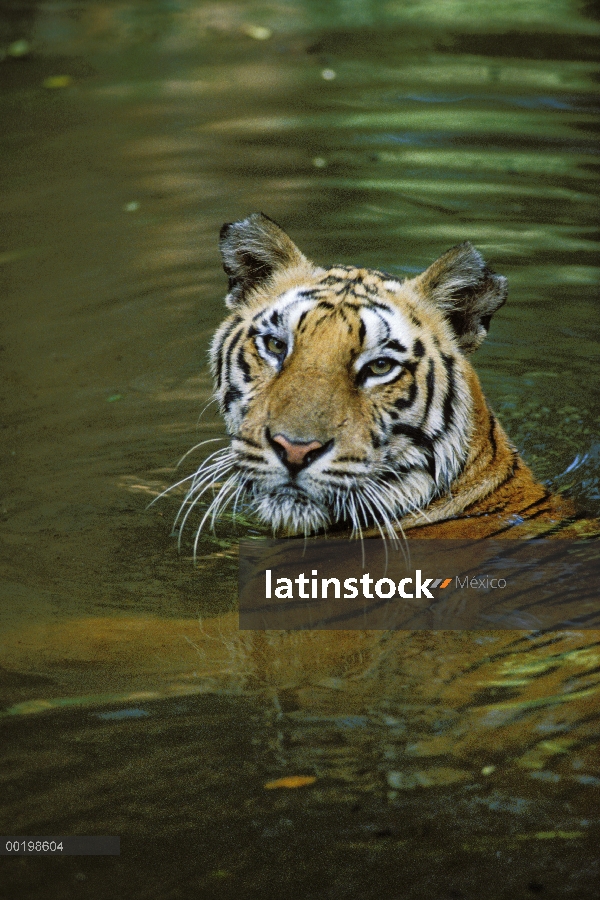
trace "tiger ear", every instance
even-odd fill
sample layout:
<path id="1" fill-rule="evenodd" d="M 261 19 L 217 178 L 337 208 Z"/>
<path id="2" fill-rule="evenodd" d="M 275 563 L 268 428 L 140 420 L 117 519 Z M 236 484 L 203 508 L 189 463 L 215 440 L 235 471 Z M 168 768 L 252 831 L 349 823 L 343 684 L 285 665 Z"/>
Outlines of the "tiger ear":
<path id="1" fill-rule="evenodd" d="M 278 271 L 301 264 L 307 260 L 287 235 L 273 220 L 261 213 L 254 213 L 242 221 L 224 224 L 221 229 L 219 244 L 225 273 L 229 276 L 229 292 L 225 302 L 231 309 L 241 303 L 249 290 L 265 282 Z"/>
<path id="2" fill-rule="evenodd" d="M 505 277 L 494 274 L 487 267 L 480 253 L 467 241 L 447 251 L 423 273 L 415 279 L 416 287 L 425 298 L 443 312 L 454 332 L 461 350 L 466 353 L 476 350 L 486 337 L 492 316 L 505 302 L 507 294 L 507 281 Z"/>

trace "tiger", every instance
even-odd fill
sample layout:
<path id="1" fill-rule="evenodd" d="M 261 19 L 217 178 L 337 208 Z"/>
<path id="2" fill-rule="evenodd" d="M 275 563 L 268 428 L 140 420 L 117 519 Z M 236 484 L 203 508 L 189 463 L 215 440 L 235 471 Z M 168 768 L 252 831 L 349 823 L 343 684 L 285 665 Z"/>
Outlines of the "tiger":
<path id="1" fill-rule="evenodd" d="M 452 247 L 418 276 L 404 280 L 378 270 L 343 264 L 324 268 L 309 261 L 280 226 L 263 213 L 254 213 L 243 220 L 223 225 L 220 234 L 221 261 L 229 282 L 225 302 L 230 313 L 211 340 L 210 361 L 216 396 L 231 442 L 207 458 L 194 476 L 186 500 L 188 512 L 209 489 L 219 487 L 202 520 L 198 534 L 207 522 L 214 522 L 229 504 L 243 504 L 276 535 L 314 535 L 334 532 L 394 538 L 409 531 L 416 537 L 482 537 L 536 532 L 548 535 L 569 528 L 576 518 L 572 504 L 536 481 L 490 408 L 469 357 L 484 342 L 493 316 L 507 300 L 507 279 L 493 272 L 470 241 Z"/>
<path id="2" fill-rule="evenodd" d="M 195 549 L 205 525 L 224 524 L 226 508 L 243 506 L 277 536 L 326 534 L 331 537 L 446 538 L 573 536 L 588 526 L 567 501 L 537 482 L 490 409 L 469 357 L 484 342 L 492 317 L 507 300 L 507 279 L 492 272 L 470 242 L 451 248 L 421 274 L 404 280 L 374 269 L 337 265 L 326 269 L 309 262 L 284 231 L 267 216 L 257 213 L 222 227 L 220 241 L 224 270 L 230 281 L 226 301 L 229 313 L 212 338 L 210 357 L 215 393 L 228 433 L 228 445 L 207 457 L 194 475 L 180 514 L 180 530 L 206 493 L 215 492 L 197 528 Z M 582 821 L 590 802 L 583 786 L 596 784 L 593 732 L 599 658 L 597 632 L 429 631 L 242 629 L 236 613 L 215 617 L 209 600 L 202 599 L 209 633 L 194 637 L 211 678 L 233 678 L 234 690 L 265 696 L 265 719 L 285 744 L 288 771 L 325 771 L 359 798 L 380 792 L 387 813 L 402 827 L 411 798 L 444 824 L 444 811 L 475 803 L 511 810 L 516 790 L 525 805 L 555 811 L 566 790 L 574 805 L 569 820 Z M 222 540 L 218 551 L 201 558 L 206 583 L 228 592 Z M 359 732 L 375 752 L 365 755 L 362 736 L 349 755 L 338 748 Z M 351 719 L 363 723 L 342 736 L 339 729 Z"/>

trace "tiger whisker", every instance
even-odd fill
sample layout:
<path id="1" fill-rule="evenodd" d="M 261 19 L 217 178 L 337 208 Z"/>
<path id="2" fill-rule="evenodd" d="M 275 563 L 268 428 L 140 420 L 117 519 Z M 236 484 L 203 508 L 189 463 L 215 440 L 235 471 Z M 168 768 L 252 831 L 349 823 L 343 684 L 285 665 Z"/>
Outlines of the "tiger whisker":
<path id="1" fill-rule="evenodd" d="M 206 462 L 219 453 L 229 453 L 229 448 L 221 448 L 221 449 L 212 454 L 204 460 L 199 469 L 195 472 L 191 474 L 171 485 L 160 493 L 148 504 L 148 508 L 158 501 L 160 499 L 181 485 L 196 478 L 201 471 L 205 471 L 205 466 Z M 193 488 L 194 482 L 186 495 L 186 500 Z M 176 464 L 179 466 L 184 457 Z M 207 441 L 202 443 L 209 443 Z M 200 444 L 196 446 L 201 446 Z M 185 498 L 183 502 L 185 503 Z"/>
<path id="2" fill-rule="evenodd" d="M 215 459 L 222 455 L 223 457 L 230 456 L 235 456 L 235 455 L 230 445 L 229 446 L 216 449 L 205 458 L 199 466 L 197 471 L 201 471 L 206 465 L 210 460 Z"/>
<path id="3" fill-rule="evenodd" d="M 236 489 L 236 484 L 239 478 L 239 473 L 234 473 L 223 486 L 219 493 L 215 499 L 215 503 L 212 504 L 213 510 L 211 517 L 210 527 L 214 532 L 214 527 L 217 516 L 219 516 L 229 503 L 235 496 Z"/>
<path id="4" fill-rule="evenodd" d="M 182 502 L 178 517 L 183 509 L 198 493 L 203 491 L 206 486 L 210 486 L 218 481 L 227 470 L 232 467 L 233 463 L 232 459 L 222 459 L 219 463 L 209 467 L 211 471 L 205 471 L 202 478 L 197 478 L 187 492 Z"/>
<path id="5" fill-rule="evenodd" d="M 372 506 L 367 497 L 363 496 L 362 498 L 359 497 L 360 502 L 366 506 L 368 513 L 370 513 L 380 533 L 383 543 L 385 555 L 385 570 L 387 573 L 389 558 L 386 538 L 382 529 L 378 521 Z M 397 543 L 394 536 L 394 544 Z"/>
<path id="6" fill-rule="evenodd" d="M 357 492 L 355 496 L 355 501 L 359 506 L 363 514 L 363 518 L 365 523 L 365 527 L 369 527 L 369 516 L 371 517 L 379 531 L 385 544 L 386 539 L 372 507 L 367 497 Z M 386 550 L 386 559 L 387 557 L 387 548 Z"/>
<path id="7" fill-rule="evenodd" d="M 211 465 L 197 472 L 195 478 L 186 495 L 184 502 L 196 493 L 198 489 L 208 482 L 214 482 L 218 480 L 225 467 L 233 465 L 235 460 L 232 454 L 212 463 Z"/>
<path id="8" fill-rule="evenodd" d="M 381 499 L 377 494 L 373 492 L 369 478 L 366 484 L 361 486 L 364 493 L 370 499 L 369 506 L 375 522 L 384 540 L 385 538 L 381 529 L 373 504 L 378 505 L 378 511 L 381 515 L 382 523 L 385 527 L 388 534 L 393 542 L 397 542 L 397 536 L 389 517 L 386 513 L 392 514 L 392 510 L 383 508 L 386 504 L 381 504 Z"/>
<path id="9" fill-rule="evenodd" d="M 243 493 L 251 476 L 247 475 L 242 477 L 242 479 L 234 497 L 234 503 L 232 512 L 232 516 L 235 517 L 237 509 L 238 502 Z"/>
<path id="10" fill-rule="evenodd" d="M 385 507 L 393 519 L 388 518 L 383 509 L 386 528 L 394 544 L 399 547 L 402 551 L 406 564 L 410 564 L 410 552 L 404 531 L 399 521 L 397 516 L 379 492 L 374 498 L 380 508 Z M 377 485 L 369 483 L 365 486 L 365 490 L 371 492 Z M 402 540 L 398 542 L 398 531 L 399 529 Z M 367 480 L 372 483 L 372 478 Z"/>
<path id="11" fill-rule="evenodd" d="M 401 549 L 406 564 L 409 565 L 410 561 L 410 551 L 404 531 L 398 517 L 394 514 L 393 510 L 389 510 L 394 520 L 386 519 L 386 527 L 392 538 L 393 543 Z M 381 503 L 384 503 L 383 499 L 380 495 L 375 498 Z M 399 529 L 402 540 L 398 541 L 398 531 Z M 367 485 L 368 489 L 370 489 L 370 485 Z M 387 503 L 384 504 L 387 508 Z"/>
<path id="12" fill-rule="evenodd" d="M 181 536 L 188 518 L 193 509 L 200 500 L 204 493 L 217 483 L 216 479 L 209 482 L 202 490 L 197 493 L 193 500 L 189 503 L 188 508 L 179 526 L 178 548 L 181 548 Z M 182 504 L 174 523 L 174 528 L 176 528 L 183 509 L 185 504 Z M 221 474 L 221 477 L 234 466 L 229 465 Z"/>
<path id="13" fill-rule="evenodd" d="M 160 493 L 155 497 L 151 501 L 146 508 L 150 508 L 156 502 L 181 485 L 190 480 L 194 478 L 196 473 L 190 475 L 171 485 Z"/>
<path id="14" fill-rule="evenodd" d="M 177 467 L 192 453 L 196 450 L 205 445 L 211 443 L 219 441 L 223 441 L 229 439 L 226 437 L 217 437 L 219 438 L 208 439 L 200 442 L 189 449 L 181 458 L 177 463 L 176 466 Z"/>
<path id="15" fill-rule="evenodd" d="M 216 450 L 211 453 L 202 461 L 200 465 L 195 471 L 192 476 L 192 478 L 196 478 L 204 473 L 210 465 L 217 463 L 220 459 L 224 459 L 230 456 L 234 458 L 230 447 L 224 447 Z"/>
<path id="16" fill-rule="evenodd" d="M 198 545 L 203 527 L 208 518 L 212 515 L 211 523 L 211 527 L 214 527 L 214 523 L 218 514 L 227 503 L 230 498 L 231 493 L 240 474 L 235 471 L 221 487 L 206 511 L 197 529 L 193 547 L 193 556 L 194 562 L 196 562 Z"/>
<path id="17" fill-rule="evenodd" d="M 361 543 L 362 559 L 362 564 L 364 569 L 365 561 L 364 538 L 360 523 L 360 519 L 356 507 L 354 495 L 349 494 L 346 499 L 347 504 L 353 526 L 351 535 L 353 538 L 356 533 L 358 533 Z"/>
<path id="18" fill-rule="evenodd" d="M 199 423 L 202 417 L 208 408 L 212 405 L 218 402 L 218 398 L 217 397 L 213 397 L 204 407 L 200 413 L 198 417 L 197 424 Z"/>

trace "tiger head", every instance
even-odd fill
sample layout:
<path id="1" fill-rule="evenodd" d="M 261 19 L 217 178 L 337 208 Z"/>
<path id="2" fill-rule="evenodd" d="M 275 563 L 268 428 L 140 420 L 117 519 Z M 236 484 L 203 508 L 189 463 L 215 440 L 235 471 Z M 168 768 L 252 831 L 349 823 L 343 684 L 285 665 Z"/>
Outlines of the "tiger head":
<path id="1" fill-rule="evenodd" d="M 313 265 L 274 222 L 262 214 L 254 214 L 242 221 L 222 226 L 220 247 L 230 288 L 225 301 L 232 313 L 218 329 L 211 346 L 211 363 L 219 405 L 231 438 L 230 446 L 214 455 L 198 471 L 190 494 L 198 496 L 217 481 L 221 486 L 208 512 L 213 520 L 229 502 L 247 501 L 259 519 L 278 532 L 307 534 L 337 526 L 350 526 L 354 533 L 372 525 L 391 535 L 404 518 L 426 510 L 435 500 L 452 492 L 466 465 L 483 452 L 474 448 L 483 396 L 467 355 L 483 342 L 493 314 L 506 300 L 506 279 L 490 272 L 479 253 L 468 242 L 450 249 L 421 275 L 404 281 L 376 270 L 344 266 L 326 269 Z"/>

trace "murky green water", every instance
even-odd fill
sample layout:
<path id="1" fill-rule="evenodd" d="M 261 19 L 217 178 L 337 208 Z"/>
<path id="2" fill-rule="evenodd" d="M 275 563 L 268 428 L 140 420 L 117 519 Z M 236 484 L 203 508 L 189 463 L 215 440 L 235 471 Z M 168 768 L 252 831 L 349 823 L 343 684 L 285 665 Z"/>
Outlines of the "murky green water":
<path id="1" fill-rule="evenodd" d="M 174 468 L 189 446 L 224 433 L 213 405 L 197 418 L 212 394 L 205 349 L 223 313 L 225 282 L 215 241 L 221 224 L 260 209 L 279 221 L 315 262 L 361 263 L 401 274 L 419 272 L 451 245 L 469 238 L 510 282 L 509 298 L 474 361 L 490 401 L 537 476 L 596 516 L 600 509 L 597 204 L 598 20 L 578 2 L 407 2 L 96 2 L 4 4 L 0 17 L 0 236 L 2 415 L 0 690 L 3 705 L 0 832 L 8 834 L 121 834 L 121 858 L 2 859 L 1 885 L 8 897 L 182 897 L 431 898 L 596 897 L 598 876 L 598 634 L 535 635 L 508 633 L 253 635 L 237 633 L 231 523 L 200 543 L 198 568 L 193 568 L 185 535 L 181 556 L 169 531 L 180 498 L 175 494 L 146 510 L 147 500 L 202 461 L 205 447 Z M 265 789 L 270 780 L 299 775 L 317 779 L 305 787 Z"/>

